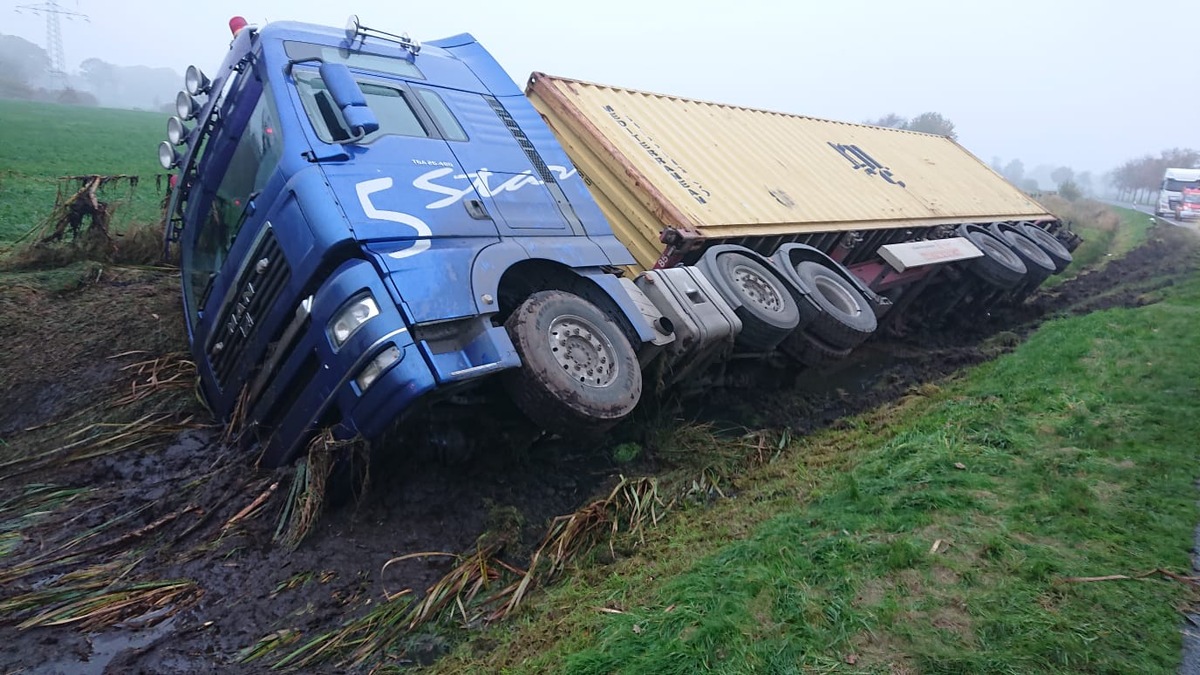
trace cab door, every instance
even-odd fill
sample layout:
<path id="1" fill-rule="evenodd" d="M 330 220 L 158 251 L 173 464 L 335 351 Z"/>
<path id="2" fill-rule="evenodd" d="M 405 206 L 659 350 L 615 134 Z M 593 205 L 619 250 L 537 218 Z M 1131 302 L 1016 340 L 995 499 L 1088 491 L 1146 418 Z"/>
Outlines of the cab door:
<path id="1" fill-rule="evenodd" d="M 439 115 L 437 108 L 444 105 L 459 122 L 468 138 L 466 142 L 450 144 L 451 149 L 496 224 L 499 234 L 509 236 L 547 236 L 584 234 L 583 227 L 557 182 L 574 174 L 574 168 L 546 165 L 497 97 L 469 92 L 414 84 L 414 90 L 436 119 Z"/>

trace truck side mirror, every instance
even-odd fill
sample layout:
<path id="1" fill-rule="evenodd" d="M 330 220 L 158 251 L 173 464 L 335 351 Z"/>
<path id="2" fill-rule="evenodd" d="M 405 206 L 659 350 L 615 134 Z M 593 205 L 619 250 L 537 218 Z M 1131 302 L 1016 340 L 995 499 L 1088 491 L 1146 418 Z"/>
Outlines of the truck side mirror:
<path id="1" fill-rule="evenodd" d="M 325 62 L 319 68 L 320 75 L 335 103 L 341 111 L 346 122 L 356 140 L 379 129 L 378 120 L 367 104 L 365 96 L 345 64 Z"/>

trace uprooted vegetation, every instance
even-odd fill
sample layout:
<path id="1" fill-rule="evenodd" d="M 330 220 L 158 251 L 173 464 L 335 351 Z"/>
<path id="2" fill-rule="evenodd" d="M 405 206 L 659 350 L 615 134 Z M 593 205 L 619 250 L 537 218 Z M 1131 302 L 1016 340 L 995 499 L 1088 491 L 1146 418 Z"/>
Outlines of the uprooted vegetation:
<path id="1" fill-rule="evenodd" d="M 793 394 L 736 391 L 709 400 L 709 422 L 670 404 L 619 431 L 607 453 L 548 439 L 522 456 L 475 457 L 466 465 L 420 465 L 402 460 L 354 505 L 329 510 L 322 500 L 332 439 L 316 438 L 304 463 L 273 473 L 254 470 L 254 459 L 222 442 L 223 432 L 193 395 L 193 367 L 185 354 L 176 272 L 85 262 L 54 270 L 12 273 L 0 277 L 0 330 L 9 340 L 0 356 L 0 549 L 1 663 L 8 669 L 78 662 L 100 637 L 115 645 L 110 668 L 180 672 L 217 669 L 255 673 L 272 666 L 308 671 L 429 662 L 460 640 L 456 625 L 478 630 L 509 615 L 562 617 L 569 600 L 542 594 L 566 575 L 594 581 L 628 568 L 647 546 L 672 558 L 654 569 L 682 571 L 695 552 L 747 536 L 777 508 L 806 501 L 813 491 L 842 490 L 821 473 L 848 467 L 867 429 L 881 434 L 913 404 L 942 397 L 940 387 L 925 383 L 1015 348 L 1038 320 L 1056 313 L 1154 304 L 1195 267 L 1186 234 L 1159 228 L 1144 246 L 1100 272 L 1078 277 L 985 324 L 869 344 L 861 360 L 821 374 L 822 384 Z M 536 657 L 537 635 L 483 662 L 447 661 L 482 670 Z M 881 663 L 901 649 L 870 636 L 851 639 L 855 655 Z M 597 601 L 594 614 L 646 628 L 625 601 Z M 897 561 L 922 558 L 913 535 L 889 534 L 884 542 Z M 860 592 L 887 604 L 903 573 L 900 569 Z M 748 520 L 728 517 L 723 509 L 752 497 L 759 515 Z M 908 403 L 865 421 L 847 417 L 903 396 Z M 847 435 L 818 446 L 804 435 L 831 424 Z M 473 648 L 484 653 L 502 637 L 485 629 Z M 937 616 L 953 631 L 965 620 L 949 608 Z M 778 468 L 802 455 L 805 471 L 783 475 Z M 1002 558 L 1023 545 L 1002 534 Z M 914 605 L 904 611 L 920 617 L 938 608 Z"/>
<path id="2" fill-rule="evenodd" d="M 98 261 L 121 264 L 155 264 L 162 258 L 162 225 L 133 224 L 117 228 L 119 209 L 132 200 L 140 181 L 137 175 L 107 175 L 91 174 L 58 177 L 55 201 L 49 214 L 16 241 L 14 250 L 2 260 L 2 270 L 32 270 L 59 267 L 81 261 Z M 162 175 L 156 178 L 157 193 L 163 192 Z"/>

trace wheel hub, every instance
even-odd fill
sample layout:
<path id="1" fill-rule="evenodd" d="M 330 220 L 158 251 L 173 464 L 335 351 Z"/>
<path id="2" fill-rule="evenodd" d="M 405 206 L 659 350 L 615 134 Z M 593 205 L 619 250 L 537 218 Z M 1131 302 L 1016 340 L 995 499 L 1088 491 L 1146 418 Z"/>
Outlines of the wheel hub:
<path id="1" fill-rule="evenodd" d="M 615 349 L 610 341 L 596 326 L 586 319 L 573 315 L 563 315 L 555 318 L 548 328 L 548 342 L 555 360 L 569 376 L 587 386 L 596 387 L 608 387 L 617 377 L 619 372 Z"/>
<path id="2" fill-rule="evenodd" d="M 738 265 L 733 270 L 733 276 L 734 280 L 744 292 L 745 296 L 757 306 L 762 309 L 776 313 L 782 312 L 784 307 L 784 301 L 773 284 L 748 266 Z"/>
<path id="3" fill-rule="evenodd" d="M 846 315 L 855 316 L 862 311 L 857 301 L 839 284 L 820 275 L 815 280 L 816 287 L 821 296 Z"/>

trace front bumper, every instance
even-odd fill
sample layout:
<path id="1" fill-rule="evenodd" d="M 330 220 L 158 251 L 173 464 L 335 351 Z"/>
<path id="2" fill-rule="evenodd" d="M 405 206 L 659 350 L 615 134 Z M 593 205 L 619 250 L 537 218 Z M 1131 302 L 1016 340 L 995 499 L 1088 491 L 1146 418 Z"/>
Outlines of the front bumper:
<path id="1" fill-rule="evenodd" d="M 433 374 L 417 349 L 403 316 L 392 301 L 374 267 L 364 260 L 352 260 L 336 269 L 311 299 L 307 316 L 295 319 L 304 323 L 290 343 L 277 346 L 286 352 L 273 373 L 266 374 L 270 381 L 256 401 L 249 418 L 255 421 L 264 447 L 262 463 L 271 467 L 291 462 L 301 453 L 312 429 L 324 426 L 340 426 L 339 435 L 371 435 L 437 385 Z M 326 328 L 347 300 L 369 290 L 379 308 L 379 314 L 363 324 L 340 348 L 335 348 Z M 354 380 L 377 355 L 394 345 L 401 356 L 363 392 Z"/>
<path id="2" fill-rule="evenodd" d="M 280 339 L 278 365 L 262 376 L 268 380 L 249 418 L 256 421 L 264 448 L 262 463 L 271 467 L 292 462 L 301 454 L 313 429 L 333 426 L 340 437 L 376 438 L 435 389 L 457 387 L 463 383 L 506 368 L 520 366 L 519 358 L 503 328 L 492 326 L 488 317 L 477 316 L 444 323 L 440 332 L 420 326 L 411 327 L 373 265 L 360 259 L 346 262 L 333 272 L 294 321 L 304 324 L 284 332 L 295 336 L 289 341 Z M 379 314 L 362 324 L 340 348 L 335 348 L 326 328 L 348 301 L 368 291 L 378 304 Z M 386 367 L 364 391 L 356 380 L 376 357 L 394 346 L 400 357 Z"/>

